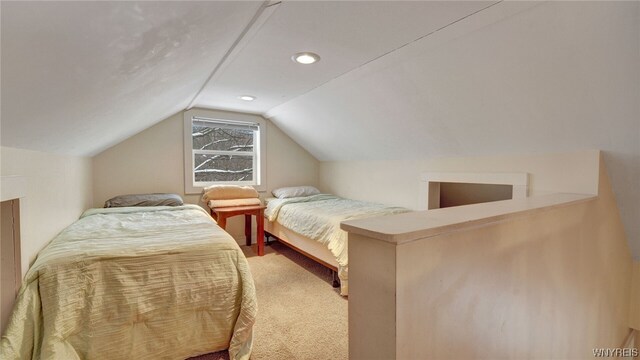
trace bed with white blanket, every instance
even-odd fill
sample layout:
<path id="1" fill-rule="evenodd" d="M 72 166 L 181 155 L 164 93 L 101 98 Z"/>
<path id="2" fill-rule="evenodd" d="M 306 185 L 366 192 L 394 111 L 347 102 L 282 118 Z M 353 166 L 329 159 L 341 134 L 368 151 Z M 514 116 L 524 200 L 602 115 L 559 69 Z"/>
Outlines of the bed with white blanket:
<path id="1" fill-rule="evenodd" d="M 194 205 L 178 206 L 130 207 L 87 210 L 78 221 L 66 228 L 41 251 L 25 277 L 6 330 L 0 342 L 1 359 L 183 359 L 228 348 L 231 359 L 248 359 L 251 353 L 252 331 L 257 309 L 254 283 L 245 257 L 233 238 L 216 225 L 203 209 Z"/>
<path id="2" fill-rule="evenodd" d="M 269 199 L 267 203 L 265 228 L 266 232 L 330 268 L 337 270 L 340 281 L 341 293 L 344 297 L 348 295 L 348 250 L 347 233 L 340 229 L 340 223 L 345 220 L 402 213 L 410 210 L 405 208 L 395 207 L 374 203 L 347 199 L 328 194 L 318 194 L 309 196 L 278 199 Z"/>

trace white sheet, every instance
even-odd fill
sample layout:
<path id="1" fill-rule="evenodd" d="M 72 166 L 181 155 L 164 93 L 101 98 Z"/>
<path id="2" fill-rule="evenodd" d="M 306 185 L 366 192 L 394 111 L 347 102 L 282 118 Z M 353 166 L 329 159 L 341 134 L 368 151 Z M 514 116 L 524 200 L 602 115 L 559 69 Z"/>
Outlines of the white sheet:
<path id="1" fill-rule="evenodd" d="M 347 233 L 340 229 L 340 223 L 345 220 L 402 213 L 410 210 L 405 208 L 388 206 L 381 204 L 345 199 L 334 195 L 320 194 L 311 196 L 285 199 L 274 199 L 269 201 L 265 213 L 268 220 L 273 221 L 277 220 L 280 224 L 300 234 L 325 244 L 336 258 L 339 265 L 339 275 L 341 282 L 341 295 L 348 295 L 348 250 Z"/>

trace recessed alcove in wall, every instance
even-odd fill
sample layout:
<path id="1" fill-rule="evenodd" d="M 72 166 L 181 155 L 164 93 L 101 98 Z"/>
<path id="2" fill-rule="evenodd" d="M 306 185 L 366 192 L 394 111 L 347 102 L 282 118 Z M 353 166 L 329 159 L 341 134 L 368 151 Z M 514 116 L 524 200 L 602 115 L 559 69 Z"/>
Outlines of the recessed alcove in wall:
<path id="1" fill-rule="evenodd" d="M 527 197 L 528 192 L 528 173 L 459 173 L 431 172 L 421 174 L 419 210 L 433 209 L 504 200 Z"/>

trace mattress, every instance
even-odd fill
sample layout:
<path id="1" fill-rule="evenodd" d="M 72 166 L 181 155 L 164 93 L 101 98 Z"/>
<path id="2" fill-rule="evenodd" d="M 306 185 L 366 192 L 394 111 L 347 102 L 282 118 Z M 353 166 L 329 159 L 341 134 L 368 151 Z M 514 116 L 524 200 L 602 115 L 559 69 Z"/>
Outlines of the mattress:
<path id="1" fill-rule="evenodd" d="M 154 207 L 90 209 L 76 222 L 64 230 L 43 249 L 27 273 L 17 299 L 6 330 L 0 342 L 0 354 L 6 359 L 179 359 L 229 348 L 230 359 L 248 359 L 251 353 L 252 331 L 257 309 L 254 283 L 245 257 L 235 241 L 212 221 L 203 209 L 194 205 L 172 207 Z"/>
<path id="2" fill-rule="evenodd" d="M 281 225 L 303 236 L 319 242 L 328 247 L 338 263 L 338 275 L 341 281 L 341 295 L 348 296 L 348 234 L 340 228 L 340 223 L 346 220 L 402 213 L 410 210 L 405 208 L 389 206 L 381 204 L 347 199 L 328 194 L 319 194 L 305 197 L 280 199 L 270 199 L 267 203 L 265 215 L 270 222 L 276 221 Z"/>

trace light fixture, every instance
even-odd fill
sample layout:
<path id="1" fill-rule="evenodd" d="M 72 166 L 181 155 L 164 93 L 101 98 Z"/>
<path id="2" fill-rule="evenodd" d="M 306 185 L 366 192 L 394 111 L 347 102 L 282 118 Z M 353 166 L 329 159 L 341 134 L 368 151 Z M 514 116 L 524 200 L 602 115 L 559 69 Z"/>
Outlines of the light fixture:
<path id="1" fill-rule="evenodd" d="M 292 60 L 298 63 L 306 65 L 315 63 L 316 62 L 320 60 L 320 56 L 314 53 L 310 52 L 300 52 L 292 56 Z"/>
<path id="2" fill-rule="evenodd" d="M 244 101 L 253 101 L 257 98 L 255 96 L 247 95 L 242 95 L 238 97 L 238 98 Z"/>

